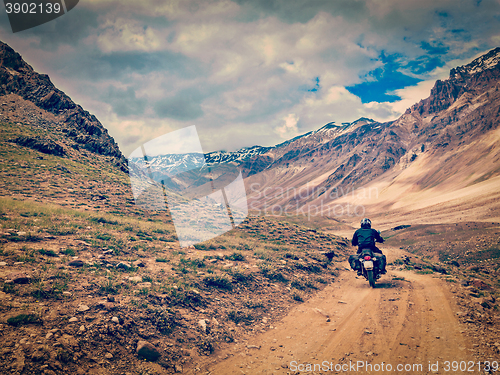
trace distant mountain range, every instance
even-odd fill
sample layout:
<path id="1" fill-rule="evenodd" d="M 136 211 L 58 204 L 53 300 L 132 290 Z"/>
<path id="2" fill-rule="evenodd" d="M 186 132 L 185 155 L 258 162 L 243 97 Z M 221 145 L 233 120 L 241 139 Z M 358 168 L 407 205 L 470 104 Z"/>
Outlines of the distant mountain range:
<path id="1" fill-rule="evenodd" d="M 466 65 L 451 70 L 449 79 L 436 82 L 429 97 L 414 105 L 395 121 L 380 123 L 365 117 L 351 123 L 338 124 L 331 122 L 315 131 L 309 132 L 272 147 L 258 147 L 246 148 L 233 152 L 218 151 L 204 155 L 207 165 L 220 172 L 210 175 L 215 180 L 230 181 L 224 174 L 224 165 L 236 165 L 243 171 L 251 208 L 261 210 L 271 207 L 302 207 L 313 206 L 328 210 L 347 199 L 347 192 L 369 186 L 378 187 L 377 199 L 371 201 L 374 210 L 380 211 L 403 206 L 413 197 L 423 205 L 425 194 L 436 196 L 469 187 L 500 175 L 500 146 L 498 128 L 500 95 L 498 91 L 500 84 L 500 48 L 496 48 Z M 205 180 L 186 175 L 179 189 L 196 189 L 209 182 L 208 174 Z M 159 166 L 159 159 L 150 161 L 152 166 Z M 368 210 L 371 204 L 364 204 Z"/>
<path id="2" fill-rule="evenodd" d="M 224 186 L 233 181 L 235 166 L 242 171 L 251 209 L 260 210 L 275 207 L 320 207 L 329 215 L 335 205 L 360 202 L 368 212 L 381 212 L 404 208 L 408 210 L 426 209 L 437 202 L 454 202 L 455 206 L 474 211 L 477 218 L 482 219 L 480 209 L 473 206 L 481 193 L 492 210 L 500 209 L 500 194 L 496 200 L 500 178 L 500 132 L 498 127 L 500 112 L 500 48 L 496 48 L 466 65 L 452 69 L 447 80 L 438 80 L 432 89 L 429 97 L 413 105 L 399 118 L 394 121 L 380 123 L 368 118 L 361 118 L 351 123 L 330 122 L 317 130 L 309 132 L 272 147 L 253 146 L 233 152 L 218 151 L 205 154 L 163 155 L 148 159 L 151 175 L 158 180 L 165 180 L 168 188 L 177 191 L 207 191 L 207 187 Z M 109 162 L 127 172 L 127 163 L 113 139 L 99 121 L 53 85 L 48 76 L 37 73 L 10 47 L 0 41 L 0 95 L 8 99 L 2 106 L 10 121 L 27 122 L 50 131 L 50 136 L 42 137 L 24 136 L 9 140 L 17 145 L 80 160 L 84 152 L 109 157 Z M 345 193 L 364 188 L 375 188 L 378 196 L 365 200 Z M 457 196 L 463 197 L 462 201 L 455 202 Z"/>
<path id="3" fill-rule="evenodd" d="M 249 147 L 245 147 L 233 152 L 223 151 L 216 151 L 204 154 L 203 155 L 194 153 L 182 154 L 167 154 L 148 157 L 149 168 L 153 175 L 157 175 L 173 176 L 192 169 L 201 168 L 206 165 L 212 168 L 220 164 L 225 164 L 232 163 L 235 165 L 241 165 L 245 162 L 264 154 L 284 154 L 283 150 L 287 150 L 290 144 L 296 146 L 299 140 L 303 146 L 305 143 L 316 144 L 323 143 L 336 136 L 354 130 L 356 127 L 369 124 L 375 124 L 380 126 L 380 124 L 371 119 L 365 118 L 361 118 L 351 123 L 343 123 L 339 125 L 334 122 L 329 123 L 317 130 L 303 134 L 272 147 L 255 146 Z M 135 163 L 141 163 L 146 161 L 135 158 L 128 159 Z"/>
<path id="4" fill-rule="evenodd" d="M 430 197 L 450 195 L 450 199 L 454 199 L 452 192 L 467 188 L 471 190 L 474 185 L 486 181 L 493 181 L 500 173 L 500 134 L 498 129 L 500 112 L 500 48 L 496 48 L 466 65 L 451 70 L 449 79 L 436 82 L 429 97 L 414 105 L 395 121 L 379 123 L 364 118 L 340 128 L 328 125 L 316 131 L 297 138 L 243 163 L 246 170 L 248 191 L 253 207 L 260 209 L 274 206 L 285 207 L 289 205 L 300 207 L 311 205 L 328 210 L 349 198 L 345 192 L 370 186 L 378 188 L 377 199 L 364 200 L 364 208 L 378 212 L 405 206 L 423 207 Z M 303 194 L 280 194 L 283 189 Z M 261 194 L 265 191 L 276 193 Z"/>

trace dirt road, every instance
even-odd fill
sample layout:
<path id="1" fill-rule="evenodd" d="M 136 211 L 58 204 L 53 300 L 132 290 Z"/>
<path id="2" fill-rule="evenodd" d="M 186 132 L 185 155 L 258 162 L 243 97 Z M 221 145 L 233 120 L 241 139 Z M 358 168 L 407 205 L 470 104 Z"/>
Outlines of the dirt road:
<path id="1" fill-rule="evenodd" d="M 454 365 L 467 365 L 475 371 L 469 373 L 478 373 L 477 366 L 472 367 L 470 352 L 470 346 L 456 317 L 457 308 L 445 282 L 430 275 L 419 275 L 409 271 L 389 270 L 388 274 L 379 279 L 375 289 L 371 289 L 365 279 L 358 277 L 351 271 L 342 271 L 337 281 L 320 292 L 315 297 L 291 310 L 289 314 L 271 329 L 244 342 L 235 344 L 225 352 L 216 354 L 211 363 L 201 364 L 191 373 L 231 374 L 269 374 L 310 373 L 321 374 L 342 373 L 457 374 L 466 372 L 452 371 Z M 390 262 L 396 256 L 399 250 L 384 248 Z"/>

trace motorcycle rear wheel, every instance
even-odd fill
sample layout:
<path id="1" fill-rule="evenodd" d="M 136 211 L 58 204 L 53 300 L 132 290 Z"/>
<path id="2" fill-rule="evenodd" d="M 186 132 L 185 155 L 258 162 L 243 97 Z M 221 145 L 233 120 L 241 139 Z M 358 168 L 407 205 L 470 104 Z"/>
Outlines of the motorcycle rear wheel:
<path id="1" fill-rule="evenodd" d="M 375 282 L 374 277 L 373 270 L 368 270 L 367 273 L 369 283 L 370 287 L 374 288 L 375 286 Z"/>

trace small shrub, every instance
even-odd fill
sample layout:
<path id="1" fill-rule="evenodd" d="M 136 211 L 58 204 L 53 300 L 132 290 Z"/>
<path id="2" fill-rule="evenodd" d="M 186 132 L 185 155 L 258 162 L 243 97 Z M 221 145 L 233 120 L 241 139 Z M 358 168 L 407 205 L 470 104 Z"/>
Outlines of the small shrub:
<path id="1" fill-rule="evenodd" d="M 416 273 L 419 274 L 432 274 L 433 272 L 433 271 L 429 269 L 424 269 L 426 270 L 417 270 Z"/>
<path id="2" fill-rule="evenodd" d="M 48 250 L 40 249 L 38 250 L 40 254 L 52 257 L 57 257 L 58 255 L 52 250 Z"/>
<path id="3" fill-rule="evenodd" d="M 248 308 L 263 308 L 264 306 L 264 305 L 261 300 L 250 300 L 248 301 L 247 301 L 243 304 Z"/>
<path id="4" fill-rule="evenodd" d="M 39 316 L 34 314 L 21 314 L 14 317 L 9 318 L 7 321 L 8 324 L 13 326 L 17 326 L 31 324 L 42 324 L 42 322 Z"/>
<path id="5" fill-rule="evenodd" d="M 188 306 L 192 307 L 205 305 L 203 299 L 200 294 L 196 292 L 191 290 L 187 291 L 177 289 L 173 289 L 170 293 L 170 296 L 173 304 L 177 305 Z"/>
<path id="6" fill-rule="evenodd" d="M 95 223 L 110 224 L 114 225 L 118 224 L 118 222 L 113 220 L 107 219 L 103 217 L 95 218 L 97 217 L 93 217 L 88 220 Z"/>
<path id="7" fill-rule="evenodd" d="M 3 287 L 3 292 L 6 293 L 13 294 L 17 294 L 17 289 L 16 289 L 14 284 L 4 284 Z"/>
<path id="8" fill-rule="evenodd" d="M 203 281 L 207 287 L 215 287 L 221 289 L 228 290 L 232 290 L 232 284 L 230 280 L 224 277 L 215 275 L 211 275 L 204 278 Z"/>
<path id="9" fill-rule="evenodd" d="M 71 256 L 75 256 L 76 254 L 75 250 L 70 248 L 68 248 L 62 251 L 63 254 Z"/>
<path id="10" fill-rule="evenodd" d="M 242 272 L 238 271 L 232 271 L 231 273 L 234 280 L 242 284 L 247 284 L 253 279 L 253 275 L 252 274 L 248 274 L 248 275 Z"/>
<path id="11" fill-rule="evenodd" d="M 249 324 L 254 320 L 253 316 L 249 313 L 243 313 L 245 312 L 232 310 L 228 312 L 228 319 L 232 321 L 237 324 L 241 322 L 243 322 L 248 325 Z"/>
<path id="12" fill-rule="evenodd" d="M 204 262 L 204 260 L 198 259 L 189 260 L 185 258 L 180 258 L 179 263 L 179 267 L 188 267 L 194 269 L 192 270 L 196 270 L 198 268 L 202 268 L 206 266 L 206 265 Z"/>
<path id="13" fill-rule="evenodd" d="M 75 232 L 77 231 L 73 228 L 65 227 L 59 227 L 55 225 L 45 231 L 48 233 L 55 236 L 70 235 L 77 233 Z"/>
<path id="14" fill-rule="evenodd" d="M 73 357 L 73 356 L 71 353 L 71 352 L 64 350 L 60 350 L 57 352 L 56 359 L 59 361 L 65 363 L 72 361 Z"/>
<path id="15" fill-rule="evenodd" d="M 166 263 L 170 261 L 169 260 L 165 258 L 156 258 L 156 262 Z"/>
<path id="16" fill-rule="evenodd" d="M 303 302 L 303 300 L 302 296 L 298 293 L 294 292 L 292 295 L 292 299 L 299 302 Z"/>
<path id="17" fill-rule="evenodd" d="M 216 246 L 213 244 L 195 244 L 194 247 L 198 250 L 217 250 L 217 246 Z"/>
<path id="18" fill-rule="evenodd" d="M 313 264 L 309 264 L 295 263 L 294 265 L 296 269 L 303 270 L 307 272 L 314 273 L 319 273 L 321 272 L 321 268 L 318 266 Z"/>
<path id="19" fill-rule="evenodd" d="M 197 344 L 197 345 L 199 352 L 203 355 L 209 355 L 213 353 L 214 351 L 214 347 L 211 341 L 207 340 L 202 340 L 202 341 Z"/>
<path id="20" fill-rule="evenodd" d="M 308 280 L 307 282 L 306 280 L 305 287 L 307 287 L 308 288 L 317 290 L 318 288 L 312 281 Z"/>
<path id="21" fill-rule="evenodd" d="M 112 280 L 108 280 L 104 282 L 103 282 L 100 287 L 100 293 L 103 295 L 112 294 L 114 295 L 118 294 L 120 287 L 120 285 L 118 284 L 113 283 L 113 281 Z"/>
<path id="22" fill-rule="evenodd" d="M 245 259 L 245 258 L 241 253 L 235 252 L 234 253 L 230 255 L 225 257 L 226 259 L 236 261 L 244 261 Z"/>
<path id="23" fill-rule="evenodd" d="M 57 298 L 59 297 L 62 291 L 63 290 L 52 288 L 54 287 L 45 287 L 44 283 L 42 282 L 38 282 L 34 284 L 34 288 L 31 292 L 31 295 L 35 298 L 40 300 L 44 299 Z"/>
<path id="24" fill-rule="evenodd" d="M 98 233 L 96 236 L 96 238 L 104 241 L 108 241 L 113 238 L 112 237 L 112 236 L 108 234 L 104 233 Z"/>
<path id="25" fill-rule="evenodd" d="M 170 334 L 174 329 L 177 324 L 177 320 L 175 314 L 170 309 L 162 308 L 154 312 L 152 319 L 159 332 L 165 335 Z"/>
<path id="26" fill-rule="evenodd" d="M 299 281 L 295 280 L 291 282 L 291 287 L 296 288 L 294 289 L 305 290 L 305 286 Z"/>
<path id="27" fill-rule="evenodd" d="M 281 282 L 286 282 L 288 281 L 286 277 L 280 272 L 275 270 L 274 268 L 267 266 L 263 266 L 261 269 L 263 276 L 271 280 L 275 280 Z"/>
<path id="28" fill-rule="evenodd" d="M 316 280 L 317 282 L 322 284 L 326 284 L 328 283 L 327 280 L 324 279 L 320 277 L 321 278 L 319 278 Z"/>

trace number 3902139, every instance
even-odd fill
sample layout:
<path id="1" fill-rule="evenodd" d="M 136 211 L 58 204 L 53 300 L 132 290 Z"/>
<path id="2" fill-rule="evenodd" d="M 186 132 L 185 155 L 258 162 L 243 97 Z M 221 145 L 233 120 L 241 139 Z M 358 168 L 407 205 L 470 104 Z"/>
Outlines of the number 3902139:
<path id="1" fill-rule="evenodd" d="M 25 3 L 13 2 L 11 3 L 5 3 L 6 8 L 6 12 L 9 14 L 13 13 L 16 14 L 45 14 L 60 13 L 62 10 L 60 3 L 53 3 L 49 2 L 45 3 Z"/>
<path id="2" fill-rule="evenodd" d="M 478 361 L 480 362 L 471 361 L 465 362 L 467 361 L 444 361 L 444 371 L 449 372 L 447 371 L 457 372 L 455 371 L 468 372 L 474 372 L 482 370 L 488 372 L 496 372 L 500 370 L 499 362 L 495 361 Z"/>

